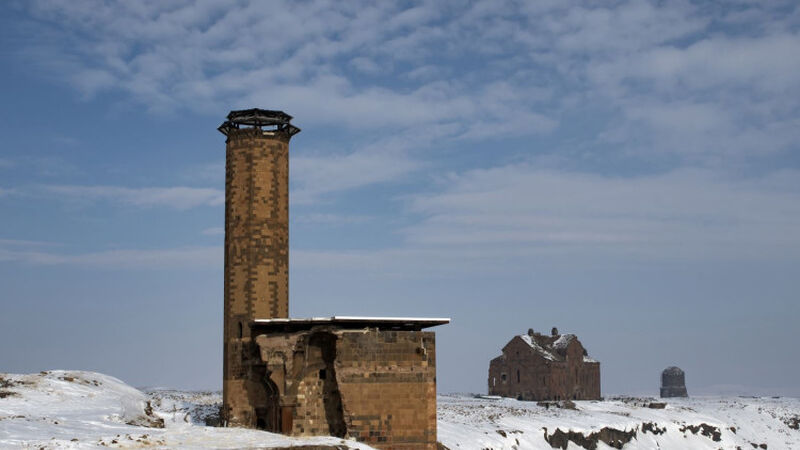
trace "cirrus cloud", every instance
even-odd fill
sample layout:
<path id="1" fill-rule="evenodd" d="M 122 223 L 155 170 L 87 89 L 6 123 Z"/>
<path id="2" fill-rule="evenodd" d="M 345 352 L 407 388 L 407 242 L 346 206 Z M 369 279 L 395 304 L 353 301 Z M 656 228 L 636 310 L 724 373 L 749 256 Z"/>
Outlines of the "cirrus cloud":
<path id="1" fill-rule="evenodd" d="M 156 188 L 152 187 L 134 188 L 110 186 L 48 185 L 40 187 L 43 191 L 49 194 L 81 202 L 105 201 L 114 203 L 118 203 L 140 207 L 169 207 L 179 209 L 186 209 L 199 206 L 218 206 L 224 204 L 224 192 L 218 189 L 208 188 L 178 187 L 170 187 Z"/>

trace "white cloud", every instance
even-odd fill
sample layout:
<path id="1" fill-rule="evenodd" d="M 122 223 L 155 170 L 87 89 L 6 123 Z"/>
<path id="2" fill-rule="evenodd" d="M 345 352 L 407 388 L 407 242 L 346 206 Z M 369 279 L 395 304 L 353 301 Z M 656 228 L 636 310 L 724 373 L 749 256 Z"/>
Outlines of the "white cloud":
<path id="1" fill-rule="evenodd" d="M 689 3 L 677 1 L 669 5 L 658 5 L 654 2 L 640 1 L 627 1 L 614 4 L 604 4 L 593 7 L 588 7 L 581 3 L 568 3 L 559 8 L 563 14 L 551 14 L 547 16 L 545 28 L 551 33 L 557 48 L 568 53 L 597 54 L 601 56 L 622 54 L 647 48 L 670 40 L 682 38 L 688 35 L 702 30 L 708 25 L 710 18 L 701 14 Z M 535 16 L 529 16 L 529 20 L 535 20 Z"/>
<path id="2" fill-rule="evenodd" d="M 13 247 L 32 247 L 51 246 L 60 245 L 55 243 L 42 241 L 23 240 L 11 239 L 0 239 L 0 246 Z"/>
<path id="3" fill-rule="evenodd" d="M 261 105 L 288 110 L 308 124 L 323 123 L 341 125 L 362 133 L 388 128 L 400 133 L 431 126 L 456 126 L 447 139 L 481 139 L 550 133 L 567 117 L 591 109 L 604 115 L 609 125 L 586 139 L 603 146 L 613 134 L 622 152 L 648 151 L 677 154 L 696 164 L 718 163 L 726 158 L 747 158 L 786 151 L 797 138 L 795 122 L 799 92 L 797 10 L 793 2 L 702 6 L 687 2 L 625 1 L 592 6 L 579 2 L 506 3 L 476 2 L 456 15 L 446 3 L 432 2 L 404 8 L 392 3 L 332 3 L 326 0 L 311 1 L 298 8 L 291 4 L 245 2 L 232 9 L 207 1 L 155 4 L 40 1 L 27 6 L 38 20 L 60 24 L 41 39 L 30 40 L 38 59 L 85 94 L 118 89 L 156 112 L 184 108 L 208 112 L 223 110 L 227 107 Z"/>
<path id="4" fill-rule="evenodd" d="M 257 2 L 245 3 L 236 8 L 223 8 L 213 3 L 199 2 L 170 5 L 102 5 L 86 2 L 38 1 L 29 8 L 38 18 L 62 24 L 60 39 L 31 43 L 41 52 L 50 51 L 49 58 L 38 56 L 51 70 L 66 73 L 77 89 L 90 95 L 100 91 L 121 89 L 153 110 L 162 111 L 183 107 L 204 110 L 220 110 L 232 103 L 248 107 L 255 103 L 288 110 L 308 122 L 337 123 L 362 130 L 366 127 L 402 127 L 458 121 L 465 126 L 476 121 L 505 122 L 505 116 L 494 117 L 493 112 L 499 105 L 488 95 L 480 95 L 484 81 L 441 78 L 400 90 L 380 79 L 371 84 L 355 83 L 348 77 L 347 68 L 374 75 L 398 76 L 395 72 L 408 70 L 393 63 L 398 60 L 439 57 L 435 48 L 449 42 L 447 33 L 425 25 L 444 15 L 444 8 L 433 3 L 402 10 L 391 4 L 353 6 L 316 0 L 300 8 L 275 4 L 267 8 Z M 522 99 L 514 105 L 519 115 L 538 116 L 534 124 L 519 123 L 512 129 L 515 134 L 537 133 L 551 129 L 547 112 L 536 110 L 535 102 Z M 446 96 L 430 96 L 447 81 L 453 81 Z M 437 73 L 434 59 L 427 74 Z"/>
<path id="5" fill-rule="evenodd" d="M 713 35 L 686 46 L 671 44 L 659 45 L 597 61 L 587 67 L 587 74 L 599 93 L 608 92 L 610 100 L 620 109 L 624 119 L 616 122 L 601 134 L 606 138 L 613 135 L 623 148 L 680 154 L 695 162 L 715 163 L 740 160 L 788 151 L 795 146 L 800 134 L 797 130 L 797 95 L 800 91 L 800 81 L 792 75 L 800 69 L 800 64 L 794 55 L 800 46 L 800 34 L 786 30 L 759 36 L 735 36 Z"/>
<path id="6" fill-rule="evenodd" d="M 293 157 L 291 164 L 293 188 L 290 192 L 292 204 L 307 204 L 316 201 L 319 197 L 332 192 L 337 192 L 362 187 L 371 184 L 395 180 L 418 168 L 421 164 L 402 155 L 368 152 L 359 152 L 340 156 L 300 157 Z"/>
<path id="7" fill-rule="evenodd" d="M 625 178 L 538 169 L 528 164 L 465 172 L 448 178 L 444 191 L 414 198 L 410 206 L 412 211 L 425 215 L 424 221 L 405 230 L 410 244 L 430 246 L 513 246 L 546 247 L 578 248 L 582 251 L 604 253 L 625 252 L 655 258 L 734 258 L 800 256 L 800 188 L 796 181 L 800 176 L 797 171 L 781 171 L 759 179 L 742 180 L 705 170 L 678 170 L 662 174 Z"/>
<path id="8" fill-rule="evenodd" d="M 370 59 L 365 57 L 356 57 L 350 61 L 350 65 L 360 72 L 371 75 L 379 74 L 382 70 L 381 65 Z"/>
<path id="9" fill-rule="evenodd" d="M 218 189 L 206 188 L 178 187 L 150 188 L 132 188 L 112 186 L 83 186 L 61 185 L 49 185 L 40 187 L 45 192 L 77 201 L 105 201 L 114 202 L 141 207 L 169 207 L 179 209 L 186 209 L 199 206 L 216 206 L 224 204 L 224 192 Z"/>
<path id="10" fill-rule="evenodd" d="M 408 211 L 420 219 L 403 230 L 404 242 L 399 247 L 378 249 L 320 250 L 307 249 L 292 251 L 292 265 L 298 269 L 353 272 L 365 277 L 431 277 L 494 273 L 528 273 L 534 266 L 556 266 L 578 270 L 595 265 L 635 265 L 671 262 L 706 263 L 777 261 L 797 262 L 800 256 L 800 171 L 780 170 L 758 178 L 742 179 L 725 173 L 704 169 L 684 169 L 658 174 L 629 177 L 604 176 L 539 168 L 529 164 L 517 164 L 450 175 L 441 180 L 437 191 L 408 197 Z"/>
<path id="11" fill-rule="evenodd" d="M 77 254 L 57 253 L 31 249 L 10 249 L 0 243 L 0 262 L 11 262 L 38 265 L 62 265 L 112 269 L 162 269 L 166 268 L 183 269 L 194 269 L 217 268 L 222 266 L 223 256 L 222 247 L 202 247 L 167 249 L 123 249 Z"/>
<path id="12" fill-rule="evenodd" d="M 419 219 L 401 231 L 405 241 L 398 247 L 369 250 L 292 250 L 292 265 L 300 270 L 355 271 L 369 277 L 429 277 L 491 272 L 523 272 L 533 265 L 559 265 L 578 269 L 585 264 L 629 264 L 674 261 L 796 261 L 800 256 L 800 172 L 788 169 L 757 178 L 743 179 L 705 169 L 683 169 L 659 174 L 628 177 L 605 176 L 538 168 L 529 164 L 518 164 L 448 175 L 441 180 L 437 191 L 407 197 L 407 211 Z M 113 250 L 73 255 L 42 250 L 36 242 L 0 241 L 0 260 L 42 264 L 67 264 L 124 268 L 169 267 L 218 267 L 222 251 L 217 247 L 141 250 Z M 372 219 L 360 216 L 352 217 L 339 214 L 308 213 L 297 216 L 298 223 L 353 224 Z M 225 233 L 221 227 L 203 230 L 208 236 Z"/>
<path id="13" fill-rule="evenodd" d="M 207 228 L 203 230 L 202 230 L 201 234 L 209 236 L 217 236 L 224 235 L 225 232 L 224 227 L 210 227 L 212 228 Z"/>
<path id="14" fill-rule="evenodd" d="M 673 92 L 678 89 L 698 90 L 703 89 L 736 88 L 759 91 L 764 94 L 780 93 L 798 88 L 800 81 L 792 75 L 800 69 L 800 63 L 794 56 L 800 44 L 800 35 L 787 33 L 757 37 L 713 37 L 699 41 L 687 47 L 665 46 L 654 47 L 606 65 L 600 65 L 593 70 L 601 80 L 615 82 L 640 79 L 654 82 L 653 87 L 658 91 Z"/>
<path id="15" fill-rule="evenodd" d="M 295 215 L 295 222 L 302 224 L 309 224 L 316 225 L 320 224 L 329 225 L 345 225 L 365 223 L 371 221 L 373 217 L 361 215 L 342 214 L 320 213 L 301 213 Z"/>
<path id="16" fill-rule="evenodd" d="M 569 145 L 592 154 L 613 153 L 617 158 L 666 164 L 678 174 L 681 167 L 741 167 L 754 158 L 787 156 L 800 141 L 798 57 L 800 13 L 792 2 L 699 5 L 691 2 L 623 1 L 598 5 L 552 1 L 519 3 L 475 2 L 455 15 L 450 4 L 431 2 L 407 8 L 390 3 L 370 4 L 312 1 L 297 9 L 292 5 L 243 2 L 235 9 L 206 1 L 160 4 L 40 1 L 29 6 L 37 20 L 60 24 L 49 31 L 60 40 L 31 40 L 41 61 L 58 61 L 54 68 L 83 91 L 117 90 L 157 112 L 183 108 L 206 112 L 257 105 L 286 109 L 307 125 L 334 124 L 367 144 L 344 153 L 326 148 L 292 159 L 292 202 L 312 203 L 332 193 L 403 179 L 424 166 L 416 155 L 437 144 L 488 143 L 497 137 L 546 136 L 555 131 L 574 134 Z M 222 204 L 221 192 L 136 192 L 79 192 L 75 197 L 113 198 L 135 205 L 173 205 Z M 221 164 L 195 168 L 194 176 L 221 180 Z M 529 150 L 552 156 L 566 145 L 545 146 L 532 143 Z M 618 235 L 567 234 L 560 238 L 617 239 Z"/>
<path id="17" fill-rule="evenodd" d="M 193 165 L 185 169 L 180 172 L 181 178 L 192 181 L 215 182 L 220 184 L 224 183 L 225 175 L 225 167 L 224 154 L 222 160 L 209 163 Z"/>
<path id="18" fill-rule="evenodd" d="M 21 170 L 33 170 L 38 176 L 53 177 L 79 173 L 79 169 L 73 164 L 58 156 L 26 156 L 13 159 L 6 159 L 0 158 L 0 170 L 15 168 Z M 71 138 L 62 136 L 56 136 L 48 139 L 48 142 L 36 142 L 37 145 L 43 145 L 50 146 L 54 142 L 60 145 L 74 145 L 77 141 Z"/>

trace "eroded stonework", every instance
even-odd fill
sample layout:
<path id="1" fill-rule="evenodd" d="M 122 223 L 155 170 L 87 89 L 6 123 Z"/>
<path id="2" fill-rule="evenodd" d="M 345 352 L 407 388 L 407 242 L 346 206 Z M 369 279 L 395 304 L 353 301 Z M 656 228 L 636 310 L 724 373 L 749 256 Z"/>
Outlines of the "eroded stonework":
<path id="1" fill-rule="evenodd" d="M 355 439 L 380 448 L 393 449 L 436 449 L 436 385 L 434 332 L 398 330 L 382 330 L 378 328 L 346 329 L 333 325 L 316 326 L 296 332 L 263 331 L 255 324 L 252 331 L 255 336 L 249 359 L 244 362 L 249 369 L 246 382 L 250 390 L 249 406 L 233 412 L 240 424 L 295 436 L 329 435 Z"/>
<path id="2" fill-rule="evenodd" d="M 583 400 L 600 399 L 600 364 L 589 357 L 585 349 L 574 334 L 560 334 L 554 327 L 550 335 L 536 333 L 531 330 L 525 335 L 515 336 L 502 350 L 502 355 L 492 360 L 489 367 L 488 394 L 534 401 L 561 400 Z"/>

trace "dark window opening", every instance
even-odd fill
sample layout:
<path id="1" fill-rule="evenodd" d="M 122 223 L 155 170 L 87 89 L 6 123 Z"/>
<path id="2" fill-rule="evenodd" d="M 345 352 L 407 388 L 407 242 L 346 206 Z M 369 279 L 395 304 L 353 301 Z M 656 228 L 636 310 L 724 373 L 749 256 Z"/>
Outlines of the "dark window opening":
<path id="1" fill-rule="evenodd" d="M 324 369 L 320 369 L 319 372 L 319 379 L 324 380 L 326 379 L 326 370 Z"/>
<path id="2" fill-rule="evenodd" d="M 520 381 L 520 372 L 518 369 L 516 373 L 517 377 L 517 383 L 521 382 Z"/>
<path id="3" fill-rule="evenodd" d="M 241 322 L 239 322 L 238 325 L 238 336 L 240 339 L 243 338 L 243 326 Z"/>
<path id="4" fill-rule="evenodd" d="M 507 379 L 507 376 L 504 372 L 502 375 L 501 373 L 501 378 L 504 383 Z"/>

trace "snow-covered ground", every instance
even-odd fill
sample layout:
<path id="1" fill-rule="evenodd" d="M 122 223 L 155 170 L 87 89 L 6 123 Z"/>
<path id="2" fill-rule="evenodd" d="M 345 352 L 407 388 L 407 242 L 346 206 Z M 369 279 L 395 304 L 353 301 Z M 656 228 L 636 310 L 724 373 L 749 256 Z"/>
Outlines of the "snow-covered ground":
<path id="1" fill-rule="evenodd" d="M 662 400 L 642 398 L 622 398 L 603 401 L 576 401 L 574 409 L 538 406 L 536 402 L 526 402 L 509 399 L 472 398 L 467 396 L 440 396 L 438 400 L 438 439 L 450 449 L 575 449 L 586 448 L 609 449 L 614 448 L 635 449 L 749 449 L 758 448 L 781 449 L 800 449 L 800 432 L 797 421 L 800 417 L 800 400 L 792 398 L 753 398 L 723 397 L 668 399 L 663 406 Z"/>
<path id="2" fill-rule="evenodd" d="M 464 395 L 443 395 L 438 398 L 438 439 L 450 449 L 612 449 L 800 449 L 800 400 L 791 398 L 757 398 L 721 397 L 670 399 L 662 410 L 657 399 L 633 398 L 575 402 L 575 410 L 508 399 L 476 398 Z M 260 431 L 206 426 L 215 423 L 221 398 L 217 392 L 191 392 L 159 389 L 141 392 L 112 377 L 90 372 L 70 371 L 51 371 L 27 375 L 0 374 L 0 448 L 43 448 L 47 449 L 112 447 L 121 448 L 263 448 L 317 445 L 339 446 L 343 448 L 370 449 L 365 445 L 330 437 L 310 438 L 292 438 Z"/>
<path id="3" fill-rule="evenodd" d="M 325 445 L 356 449 L 368 449 L 372 447 L 332 437 L 295 438 L 254 430 L 205 426 L 204 422 L 222 402 L 219 394 L 170 391 L 161 390 L 144 393 L 112 377 L 92 372 L 74 371 L 49 371 L 38 374 L 24 375 L 0 374 L 0 449 L 28 448 L 33 449 L 96 448 L 101 447 L 124 448 L 167 448 L 198 449 L 203 448 L 230 449 L 286 447 L 308 445 Z"/>

